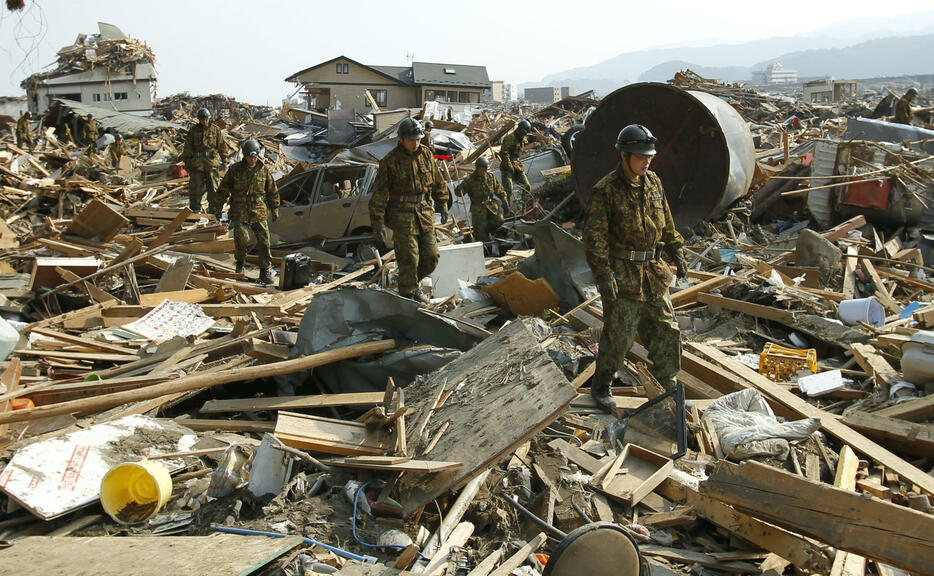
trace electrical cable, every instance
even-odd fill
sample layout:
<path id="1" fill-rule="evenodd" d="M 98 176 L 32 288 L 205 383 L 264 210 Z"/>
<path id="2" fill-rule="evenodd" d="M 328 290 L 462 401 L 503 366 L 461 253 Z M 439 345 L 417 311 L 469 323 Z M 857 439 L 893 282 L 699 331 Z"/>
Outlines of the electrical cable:
<path id="1" fill-rule="evenodd" d="M 406 550 L 406 546 L 390 544 L 385 545 L 371 544 L 362 541 L 357 534 L 357 520 L 358 500 L 360 495 L 363 491 L 373 480 L 365 482 L 355 493 L 353 504 L 352 527 L 352 535 L 357 543 L 365 547 L 373 549 L 385 549 Z M 429 558 L 425 556 L 419 551 L 416 555 L 425 560 L 429 560 Z"/>

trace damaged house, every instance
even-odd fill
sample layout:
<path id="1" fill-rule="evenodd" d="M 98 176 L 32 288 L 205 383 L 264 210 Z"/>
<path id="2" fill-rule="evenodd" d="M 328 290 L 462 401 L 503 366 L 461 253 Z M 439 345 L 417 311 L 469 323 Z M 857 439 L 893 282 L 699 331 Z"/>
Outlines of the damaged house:
<path id="1" fill-rule="evenodd" d="M 380 108 L 396 109 L 420 107 L 425 102 L 476 104 L 482 102 L 482 92 L 492 86 L 485 66 L 414 62 L 409 66 L 377 66 L 363 64 L 342 55 L 297 72 L 284 79 L 301 87 L 308 108 L 321 111 L 328 109 L 352 108 L 361 111 L 372 107 L 373 102 Z M 372 99 L 367 99 L 367 91 Z"/>
<path id="2" fill-rule="evenodd" d="M 92 35 L 79 34 L 74 43 L 59 50 L 57 66 L 52 70 L 31 75 L 20 84 L 26 90 L 29 110 L 34 113 L 42 113 L 51 107 L 56 97 L 89 105 L 127 113 L 147 115 L 152 112 L 152 103 L 156 82 L 153 52 L 144 43 L 128 37 L 118 28 L 111 24 L 99 22 L 99 33 Z"/>

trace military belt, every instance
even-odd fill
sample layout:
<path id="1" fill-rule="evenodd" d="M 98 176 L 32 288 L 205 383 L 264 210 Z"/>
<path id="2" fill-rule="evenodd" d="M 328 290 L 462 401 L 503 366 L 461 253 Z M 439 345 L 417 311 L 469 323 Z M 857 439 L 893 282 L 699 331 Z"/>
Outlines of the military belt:
<path id="1" fill-rule="evenodd" d="M 424 195 L 418 194 L 420 195 L 405 195 L 400 197 L 400 201 L 408 203 L 417 203 L 423 201 Z"/>
<path id="2" fill-rule="evenodd" d="M 626 251 L 625 250 L 612 254 L 614 259 L 641 262 L 657 259 L 657 253 L 655 250 L 647 251 L 640 251 L 632 250 Z"/>

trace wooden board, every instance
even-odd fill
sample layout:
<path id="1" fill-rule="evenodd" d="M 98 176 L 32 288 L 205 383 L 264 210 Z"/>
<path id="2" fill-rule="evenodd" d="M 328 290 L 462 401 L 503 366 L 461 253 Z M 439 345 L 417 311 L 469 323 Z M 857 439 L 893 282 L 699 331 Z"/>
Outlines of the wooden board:
<path id="1" fill-rule="evenodd" d="M 751 460 L 737 466 L 721 460 L 716 466 L 709 479 L 700 485 L 701 493 L 749 511 L 760 518 L 810 535 L 839 549 L 858 554 L 920 574 L 934 576 L 934 516 L 887 502 L 866 498 L 859 494 L 804 479 L 795 475 Z"/>
<path id="2" fill-rule="evenodd" d="M 919 421 L 934 418 L 934 393 L 924 397 L 906 401 L 875 411 L 874 414 L 883 416 L 911 421 Z"/>
<path id="3" fill-rule="evenodd" d="M 382 455 L 392 448 L 391 436 L 383 430 L 371 430 L 361 423 L 320 417 L 290 412 L 280 412 L 274 434 L 286 445 L 311 451 L 344 455 Z"/>
<path id="4" fill-rule="evenodd" d="M 184 291 L 194 268 L 194 259 L 189 256 L 184 256 L 179 258 L 165 269 L 156 288 L 156 292 L 173 292 Z M 141 304 L 150 305 L 146 303 L 141 300 Z"/>
<path id="5" fill-rule="evenodd" d="M 291 410 L 345 406 L 360 406 L 380 404 L 383 400 L 383 392 L 364 392 L 360 393 L 325 394 L 304 396 L 280 397 L 264 397 L 222 400 L 213 400 L 205 402 L 200 411 L 202 413 L 211 413 L 274 410 Z"/>
<path id="6" fill-rule="evenodd" d="M 843 418 L 843 422 L 851 427 L 877 439 L 891 441 L 901 451 L 922 456 L 934 457 L 934 424 L 915 423 L 879 415 L 878 414 L 854 410 L 847 413 Z"/>
<path id="7" fill-rule="evenodd" d="M 198 303 L 203 302 L 209 299 L 210 295 L 206 289 L 200 288 L 199 289 L 158 292 L 150 294 L 141 294 L 139 299 L 142 306 L 156 306 L 166 299 L 176 302 Z"/>
<path id="8" fill-rule="evenodd" d="M 129 220 L 100 200 L 92 199 L 85 207 L 72 221 L 64 233 L 102 242 L 108 242 L 129 225 Z"/>
<path id="9" fill-rule="evenodd" d="M 601 479 L 599 487 L 607 496 L 630 506 L 637 504 L 650 493 L 663 481 L 667 478 L 673 467 L 673 461 L 666 457 L 636 445 L 628 443 L 609 469 L 605 477 Z"/>
<path id="10" fill-rule="evenodd" d="M 450 490 L 462 485 L 528 440 L 565 411 L 576 393 L 566 378 L 522 322 L 516 320 L 422 381 L 411 385 L 406 390 L 407 405 L 415 407 L 416 420 L 408 429 L 407 445 L 419 446 L 422 426 L 419 417 L 427 413 L 435 404 L 441 387 L 453 390 L 446 402 L 434 410 L 426 430 L 430 439 L 446 421 L 451 423 L 429 455 L 412 455 L 420 459 L 464 462 L 464 467 L 433 475 L 405 474 L 398 484 L 404 510 L 409 513 Z"/>
<path id="11" fill-rule="evenodd" d="M 228 534 L 217 534 L 209 536 L 188 536 L 58 537 L 31 536 L 17 540 L 10 548 L 0 549 L 0 564 L 15 568 L 17 576 L 123 576 L 130 574 L 137 576 L 165 576 L 171 574 L 197 574 L 201 576 L 214 576 L 249 575 L 303 543 L 301 536 L 289 536 L 280 539 L 261 536 L 243 536 Z"/>
<path id="12" fill-rule="evenodd" d="M 335 466 L 379 471 L 394 472 L 411 472 L 434 473 L 459 468 L 465 464 L 460 462 L 433 461 L 419 460 L 409 460 L 401 463 L 383 464 L 373 463 L 349 458 L 347 459 L 323 460 L 322 462 L 329 465 Z"/>

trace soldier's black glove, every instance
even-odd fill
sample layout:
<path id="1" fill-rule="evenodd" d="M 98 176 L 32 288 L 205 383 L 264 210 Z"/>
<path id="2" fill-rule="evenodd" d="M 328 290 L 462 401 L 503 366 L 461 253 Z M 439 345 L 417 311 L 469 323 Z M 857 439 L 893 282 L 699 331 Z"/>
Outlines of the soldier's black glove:
<path id="1" fill-rule="evenodd" d="M 272 212 L 272 221 L 276 223 L 279 217 L 278 209 L 273 209 Z"/>
<path id="2" fill-rule="evenodd" d="M 685 278 L 688 273 L 688 265 L 682 250 L 678 250 L 674 256 L 677 273 L 677 278 Z"/>
<path id="3" fill-rule="evenodd" d="M 448 220 L 449 217 L 448 212 L 446 207 L 442 204 L 440 207 L 438 212 L 440 216 L 440 220 L 442 224 L 445 224 Z"/>
<path id="4" fill-rule="evenodd" d="M 597 286 L 603 300 L 604 307 L 608 306 L 611 302 L 617 298 L 617 286 L 615 278 L 611 277 L 598 280 Z"/>

